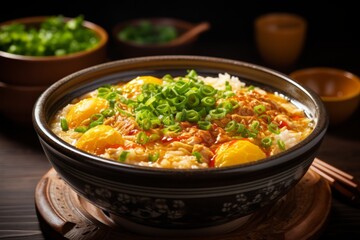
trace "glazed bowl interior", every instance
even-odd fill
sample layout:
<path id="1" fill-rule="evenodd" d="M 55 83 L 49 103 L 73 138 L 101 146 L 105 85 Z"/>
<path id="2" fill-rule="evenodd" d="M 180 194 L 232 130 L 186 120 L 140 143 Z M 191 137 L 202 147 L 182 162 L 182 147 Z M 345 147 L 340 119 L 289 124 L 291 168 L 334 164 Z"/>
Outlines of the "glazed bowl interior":
<path id="1" fill-rule="evenodd" d="M 63 151 L 79 154 L 95 160 L 91 163 L 107 168 L 112 168 L 120 171 L 127 170 L 145 172 L 155 177 L 170 176 L 172 172 L 202 176 L 196 172 L 215 172 L 207 176 L 212 179 L 212 174 L 219 174 L 227 172 L 241 172 L 246 177 L 252 178 L 251 173 L 255 171 L 264 172 L 283 163 L 292 161 L 291 156 L 303 151 L 313 139 L 321 138 L 327 125 L 327 119 L 322 102 L 316 95 L 309 92 L 300 85 L 284 75 L 275 71 L 251 64 L 230 60 L 210 57 L 188 56 L 161 56 L 153 57 L 149 56 L 111 62 L 77 72 L 52 85 L 39 99 L 35 107 L 33 118 L 34 125 L 41 137 Z M 80 96 L 105 84 L 115 84 L 121 81 L 125 82 L 141 75 L 149 75 L 161 77 L 169 73 L 174 76 L 183 75 L 190 69 L 195 69 L 199 75 L 217 76 L 217 74 L 226 72 L 237 77 L 246 83 L 255 85 L 272 92 L 278 92 L 290 98 L 292 102 L 303 109 L 309 117 L 313 118 L 315 122 L 314 132 L 299 144 L 288 150 L 276 155 L 254 163 L 245 164 L 241 166 L 229 167 L 221 169 L 193 170 L 189 169 L 185 170 L 157 169 L 136 166 L 115 162 L 88 154 L 78 150 L 61 140 L 51 132 L 48 123 L 58 110 L 68 104 L 69 100 Z M 201 185 L 204 183 L 195 183 L 191 180 L 184 179 L 181 184 Z M 225 179 L 231 178 L 231 174 L 224 174 Z M 221 180 L 214 185 L 222 185 Z"/>

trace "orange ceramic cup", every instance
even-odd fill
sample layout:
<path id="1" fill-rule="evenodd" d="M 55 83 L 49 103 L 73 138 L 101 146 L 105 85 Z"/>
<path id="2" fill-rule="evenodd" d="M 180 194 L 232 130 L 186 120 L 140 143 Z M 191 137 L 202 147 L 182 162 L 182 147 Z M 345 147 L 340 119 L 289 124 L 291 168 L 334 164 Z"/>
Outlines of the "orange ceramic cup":
<path id="1" fill-rule="evenodd" d="M 330 125 L 337 125 L 342 123 L 348 119 L 358 108 L 360 101 L 360 81 L 359 77 L 347 71 L 341 69 L 326 67 L 313 67 L 297 70 L 291 73 L 290 72 L 290 77 L 305 87 L 308 87 L 319 95 L 323 101 L 329 115 Z"/>
<path id="2" fill-rule="evenodd" d="M 255 36 L 257 47 L 261 56 L 266 63 L 273 67 L 283 69 L 287 68 L 295 63 L 301 53 L 306 35 L 307 24 L 305 19 L 298 15 L 287 13 L 268 13 L 270 14 L 263 15 L 257 18 L 255 22 Z"/>

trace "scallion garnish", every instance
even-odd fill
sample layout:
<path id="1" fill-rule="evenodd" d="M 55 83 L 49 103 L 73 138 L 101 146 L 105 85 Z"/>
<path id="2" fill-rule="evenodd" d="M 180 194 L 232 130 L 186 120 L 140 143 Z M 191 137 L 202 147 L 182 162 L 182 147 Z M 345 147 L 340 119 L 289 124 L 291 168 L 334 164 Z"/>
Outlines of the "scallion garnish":
<path id="1" fill-rule="evenodd" d="M 279 134 L 280 132 L 278 125 L 272 122 L 269 124 L 268 125 L 268 130 L 273 133 L 275 134 Z"/>
<path id="2" fill-rule="evenodd" d="M 211 116 L 211 119 L 220 119 L 224 118 L 227 112 L 228 111 L 224 108 L 217 108 L 209 111 L 209 115 Z"/>
<path id="3" fill-rule="evenodd" d="M 255 106 L 254 108 L 254 112 L 259 115 L 265 112 L 266 111 L 266 107 L 265 106 L 260 104 L 260 105 Z"/>
<path id="4" fill-rule="evenodd" d="M 237 125 L 238 125 L 236 121 L 232 120 L 233 121 L 228 122 L 226 126 L 225 127 L 225 131 L 228 132 L 232 132 L 236 130 L 237 129 Z"/>
<path id="5" fill-rule="evenodd" d="M 120 160 L 118 161 L 125 162 L 127 158 L 127 156 L 128 156 L 130 152 L 128 151 L 122 151 L 118 159 Z"/>
<path id="6" fill-rule="evenodd" d="M 270 147 L 272 144 L 272 139 L 270 137 L 266 137 L 262 139 L 261 142 L 262 146 L 266 148 Z"/>
<path id="7" fill-rule="evenodd" d="M 83 133 L 87 131 L 88 129 L 88 127 L 84 126 L 79 126 L 74 129 L 75 132 Z"/>
<path id="8" fill-rule="evenodd" d="M 199 121 L 198 124 L 199 128 L 203 130 L 207 130 L 211 129 L 212 125 L 211 122 L 207 121 Z"/>
<path id="9" fill-rule="evenodd" d="M 137 135 L 136 142 L 140 144 L 146 144 L 148 141 L 148 135 L 147 137 L 146 133 L 141 131 L 141 133 L 140 131 Z"/>
<path id="10" fill-rule="evenodd" d="M 285 150 L 286 149 L 285 144 L 283 140 L 279 139 L 280 140 L 277 140 L 278 147 L 282 150 Z"/>
<path id="11" fill-rule="evenodd" d="M 200 117 L 199 113 L 194 110 L 189 110 L 187 111 L 186 112 L 186 120 L 190 122 L 198 122 L 200 118 Z"/>
<path id="12" fill-rule="evenodd" d="M 60 121 L 61 129 L 64 131 L 68 131 L 69 129 L 67 121 L 65 118 L 61 118 Z"/>
<path id="13" fill-rule="evenodd" d="M 196 157 L 196 161 L 199 163 L 202 163 L 202 156 L 200 152 L 199 152 L 196 151 L 191 154 Z"/>
<path id="14" fill-rule="evenodd" d="M 157 161 L 159 159 L 160 155 L 157 151 L 155 154 L 149 154 L 148 157 L 148 161 L 153 162 Z"/>

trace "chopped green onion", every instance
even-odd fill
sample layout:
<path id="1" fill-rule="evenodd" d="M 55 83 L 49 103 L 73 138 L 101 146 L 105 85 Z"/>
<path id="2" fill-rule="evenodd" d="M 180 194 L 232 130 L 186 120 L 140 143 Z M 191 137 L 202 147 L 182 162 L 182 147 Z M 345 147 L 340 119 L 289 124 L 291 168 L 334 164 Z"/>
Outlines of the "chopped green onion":
<path id="1" fill-rule="evenodd" d="M 232 91 L 232 87 L 228 81 L 226 81 L 225 84 L 225 90 L 228 91 Z"/>
<path id="2" fill-rule="evenodd" d="M 255 132 L 259 131 L 258 130 L 260 125 L 259 121 L 253 121 L 251 124 L 251 130 Z"/>
<path id="3" fill-rule="evenodd" d="M 259 115 L 265 112 L 266 111 L 266 107 L 265 106 L 260 104 L 260 105 L 255 106 L 254 108 L 254 112 Z"/>
<path id="4" fill-rule="evenodd" d="M 235 100 L 231 99 L 230 102 L 232 105 L 232 109 L 235 109 L 239 107 L 240 105 L 238 104 L 240 103 Z"/>
<path id="5" fill-rule="evenodd" d="M 99 125 L 103 124 L 104 116 L 105 115 L 99 114 L 93 114 L 90 118 L 90 122 L 91 120 L 89 127 L 92 128 L 98 125 Z"/>
<path id="6" fill-rule="evenodd" d="M 65 118 L 61 118 L 60 121 L 61 129 L 64 131 L 68 131 L 69 129 L 67 121 Z"/>
<path id="7" fill-rule="evenodd" d="M 167 126 L 169 126 L 175 124 L 175 120 L 173 116 L 174 115 L 169 115 L 165 116 L 162 120 L 163 124 Z"/>
<path id="8" fill-rule="evenodd" d="M 233 110 L 233 106 L 231 102 L 229 101 L 225 101 L 221 103 L 221 105 L 220 103 L 218 107 L 226 109 L 227 112 L 231 112 Z"/>
<path id="9" fill-rule="evenodd" d="M 197 76 L 198 76 L 196 71 L 195 70 L 191 70 L 187 72 L 189 73 L 185 76 L 192 79 L 195 79 L 196 81 Z"/>
<path id="10" fill-rule="evenodd" d="M 257 132 L 254 132 L 249 130 L 245 128 L 241 134 L 242 134 L 242 137 L 247 138 L 255 138 L 257 136 Z"/>
<path id="11" fill-rule="evenodd" d="M 179 132 L 180 130 L 181 132 L 181 126 L 180 128 L 179 124 L 173 124 L 175 125 L 171 125 L 166 128 L 163 129 L 164 134 L 175 133 Z"/>
<path id="12" fill-rule="evenodd" d="M 230 91 L 225 91 L 223 94 L 223 95 L 225 98 L 229 98 L 235 96 L 236 96 L 234 92 L 229 90 Z"/>
<path id="13" fill-rule="evenodd" d="M 187 104 L 190 108 L 194 108 L 196 106 L 200 103 L 200 100 L 196 93 L 191 93 L 187 95 Z"/>
<path id="14" fill-rule="evenodd" d="M 178 108 L 183 107 L 185 104 L 187 100 L 188 99 L 184 96 L 177 96 L 177 97 L 170 99 L 171 103 Z"/>
<path id="15" fill-rule="evenodd" d="M 272 144 L 272 139 L 270 137 L 266 137 L 262 139 L 261 142 L 262 146 L 266 148 L 270 147 Z"/>
<path id="16" fill-rule="evenodd" d="M 146 107 L 147 106 L 149 106 L 150 105 L 158 99 L 154 96 L 150 98 L 145 102 Z"/>
<path id="17" fill-rule="evenodd" d="M 155 154 L 149 154 L 148 157 L 148 161 L 153 162 L 157 161 L 159 159 L 160 155 L 157 151 Z"/>
<path id="18" fill-rule="evenodd" d="M 145 132 L 142 132 L 142 131 L 138 133 L 137 136 L 136 142 L 140 144 L 146 144 L 148 141 L 148 137 Z"/>
<path id="19" fill-rule="evenodd" d="M 251 91 L 255 89 L 255 86 L 251 85 L 248 87 L 248 91 Z"/>
<path id="20" fill-rule="evenodd" d="M 168 81 L 169 82 L 173 81 L 173 77 L 169 74 L 167 74 L 163 76 L 162 80 L 164 81 Z"/>
<path id="21" fill-rule="evenodd" d="M 189 110 L 187 111 L 186 112 L 186 120 L 190 122 L 195 122 L 199 121 L 200 118 L 199 113 L 194 110 Z"/>
<path id="22" fill-rule="evenodd" d="M 79 126 L 74 129 L 75 132 L 83 133 L 87 131 L 88 129 L 88 127 L 84 126 Z"/>
<path id="23" fill-rule="evenodd" d="M 119 161 L 124 162 L 126 161 L 127 157 L 128 156 L 130 152 L 128 151 L 122 151 L 119 157 Z"/>
<path id="24" fill-rule="evenodd" d="M 157 134 L 152 134 L 150 135 L 148 140 L 150 141 L 148 142 L 153 142 L 158 140 L 159 138 L 160 140 L 160 136 Z"/>
<path id="25" fill-rule="evenodd" d="M 269 124 L 268 125 L 268 130 L 273 133 L 275 134 L 279 134 L 280 132 L 278 125 L 272 122 Z"/>
<path id="26" fill-rule="evenodd" d="M 285 144 L 283 140 L 279 139 L 280 140 L 277 140 L 278 147 L 282 150 L 285 150 L 286 149 Z"/>
<path id="27" fill-rule="evenodd" d="M 177 122 L 181 122 L 185 120 L 185 114 L 186 116 L 185 112 L 181 111 L 183 112 L 177 112 L 175 116 L 175 121 Z M 185 108 L 184 111 L 186 111 Z"/>
<path id="28" fill-rule="evenodd" d="M 270 123 L 271 121 L 271 117 L 265 114 L 263 114 L 258 117 L 261 119 L 263 119 L 267 122 L 265 123 Z"/>
<path id="29" fill-rule="evenodd" d="M 145 118 L 141 120 L 139 126 L 144 130 L 148 130 L 152 127 L 152 123 L 151 119 L 147 118 Z"/>
<path id="30" fill-rule="evenodd" d="M 211 119 L 221 119 L 225 117 L 227 112 L 225 108 L 217 108 L 209 111 L 209 115 L 211 116 Z"/>
<path id="31" fill-rule="evenodd" d="M 216 101 L 214 97 L 206 97 L 202 99 L 201 102 L 203 106 L 205 106 L 210 107 L 215 105 Z"/>
<path id="32" fill-rule="evenodd" d="M 194 156 L 195 156 L 198 163 L 202 163 L 202 156 L 200 152 L 198 152 L 196 151 L 191 154 Z"/>
<path id="33" fill-rule="evenodd" d="M 217 92 L 215 88 L 210 85 L 201 85 L 200 89 L 199 89 L 201 94 L 205 96 L 214 96 L 216 93 Z"/>
<path id="34" fill-rule="evenodd" d="M 205 130 L 209 130 L 212 126 L 212 124 L 208 121 L 198 121 L 198 125 L 200 129 Z"/>
<path id="35" fill-rule="evenodd" d="M 174 87 L 176 91 L 180 94 L 183 94 L 187 92 L 190 86 L 190 83 L 188 82 L 182 81 L 184 80 L 180 80 L 176 82 Z"/>
<path id="36" fill-rule="evenodd" d="M 237 128 L 236 133 L 243 133 L 246 129 L 245 125 L 240 123 L 238 125 L 237 123 Z"/>
<path id="37" fill-rule="evenodd" d="M 237 129 L 237 125 L 238 125 L 236 121 L 232 120 L 233 121 L 228 122 L 225 128 L 225 131 L 228 132 L 232 132 L 236 130 Z"/>
<path id="38" fill-rule="evenodd" d="M 92 122 L 97 121 L 103 121 L 104 117 L 102 114 L 93 114 L 90 118 L 91 123 Z"/>
<path id="39" fill-rule="evenodd" d="M 110 117 L 114 115 L 115 113 L 113 109 L 109 108 L 104 110 L 100 113 L 103 115 L 105 116 L 103 117 Z"/>

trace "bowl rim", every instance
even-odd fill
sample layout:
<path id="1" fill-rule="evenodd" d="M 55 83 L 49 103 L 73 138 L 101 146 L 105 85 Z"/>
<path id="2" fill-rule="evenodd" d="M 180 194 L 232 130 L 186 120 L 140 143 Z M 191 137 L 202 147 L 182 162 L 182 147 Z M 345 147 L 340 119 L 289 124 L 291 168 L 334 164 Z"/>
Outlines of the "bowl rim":
<path id="1" fill-rule="evenodd" d="M 176 47 L 184 45 L 189 44 L 195 40 L 198 36 L 195 36 L 184 43 L 170 43 L 172 42 L 167 43 L 157 44 L 140 44 L 130 41 L 126 41 L 122 40 L 118 37 L 118 33 L 125 27 L 129 25 L 143 21 L 158 22 L 162 22 L 177 23 L 175 24 L 171 24 L 175 26 L 180 25 L 182 29 L 190 29 L 195 26 L 195 24 L 178 18 L 170 17 L 142 17 L 140 18 L 136 18 L 130 19 L 120 22 L 119 22 L 113 26 L 112 30 L 112 34 L 113 38 L 116 43 L 125 45 L 141 49 L 164 49 Z M 178 27 L 175 28 L 179 29 Z"/>
<path id="2" fill-rule="evenodd" d="M 300 76 L 310 75 L 314 73 L 325 73 L 330 75 L 339 76 L 343 77 L 343 78 L 349 80 L 346 82 L 351 83 L 351 85 L 356 89 L 350 94 L 349 94 L 342 96 L 322 96 L 318 94 L 323 101 L 328 102 L 336 102 L 345 101 L 354 98 L 358 97 L 360 94 L 360 79 L 358 76 L 351 72 L 339 68 L 333 67 L 307 67 L 309 68 L 304 68 L 296 70 L 290 73 L 289 76 L 293 79 L 301 84 L 296 78 Z"/>
<path id="3" fill-rule="evenodd" d="M 159 174 L 165 176 L 177 175 L 181 174 L 188 175 L 201 173 L 206 174 L 212 173 L 218 176 L 226 174 L 235 174 L 241 172 L 246 173 L 260 171 L 266 171 L 266 169 L 276 167 L 295 159 L 303 151 L 302 147 L 312 148 L 312 144 L 320 142 L 326 132 L 329 121 L 327 117 L 325 107 L 319 96 L 308 90 L 287 75 L 271 69 L 254 64 L 236 60 L 217 57 L 190 55 L 161 55 L 157 56 L 151 56 L 131 58 L 107 62 L 78 71 L 67 76 L 54 83 L 42 93 L 35 103 L 32 114 L 33 126 L 38 135 L 48 146 L 49 142 L 53 148 L 59 148 L 71 156 L 75 155 L 79 156 L 78 159 L 84 158 L 91 159 L 91 161 L 87 161 L 86 164 L 106 169 L 110 168 L 114 168 L 120 171 L 129 171 L 135 174 L 143 174 L 155 175 Z M 115 68 L 121 65 L 125 66 L 133 64 L 152 63 L 155 61 L 162 61 L 171 62 L 180 60 L 186 63 L 190 61 L 197 61 L 207 65 L 203 67 L 211 68 L 219 64 L 223 66 L 230 65 L 243 67 L 266 72 L 267 74 L 274 75 L 294 85 L 308 96 L 316 105 L 316 110 L 324 115 L 317 116 L 314 129 L 309 136 L 293 147 L 275 155 L 255 162 L 219 168 L 191 169 L 156 168 L 118 162 L 87 153 L 65 142 L 53 133 L 48 125 L 46 118 L 46 114 L 43 110 L 46 101 L 58 88 L 76 78 L 102 70 Z"/>
<path id="4" fill-rule="evenodd" d="M 29 61 L 38 61 L 40 62 L 45 61 L 51 61 L 66 60 L 81 57 L 88 54 L 96 51 L 102 48 L 107 44 L 109 36 L 107 32 L 104 28 L 99 25 L 89 21 L 83 20 L 83 25 L 87 28 L 93 31 L 98 35 L 100 40 L 98 44 L 94 47 L 90 49 L 61 56 L 32 56 L 15 54 L 3 51 L 0 50 L 0 57 L 2 57 L 16 60 Z M 34 16 L 14 19 L 3 22 L 0 23 L 0 27 L 8 25 L 13 23 L 32 24 L 41 23 L 46 19 L 53 16 Z M 64 19 L 67 21 L 73 18 L 70 17 L 64 16 Z"/>

